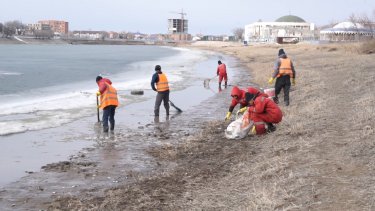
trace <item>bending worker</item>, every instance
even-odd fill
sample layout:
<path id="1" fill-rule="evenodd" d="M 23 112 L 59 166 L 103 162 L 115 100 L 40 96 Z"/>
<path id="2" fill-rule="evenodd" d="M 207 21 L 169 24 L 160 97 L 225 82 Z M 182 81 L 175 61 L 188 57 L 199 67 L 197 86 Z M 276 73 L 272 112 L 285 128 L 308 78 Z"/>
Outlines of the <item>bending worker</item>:
<path id="1" fill-rule="evenodd" d="M 155 72 L 152 77 L 151 84 L 151 88 L 155 91 L 157 91 L 157 95 L 156 97 L 154 109 L 154 113 L 155 117 L 158 117 L 161 103 L 163 101 L 165 109 L 166 109 L 166 115 L 169 116 L 169 89 L 168 80 L 165 74 L 161 71 L 161 66 L 156 64 L 155 68 Z M 155 82 L 156 84 L 156 89 L 155 86 Z"/>
<path id="2" fill-rule="evenodd" d="M 221 83 L 224 78 L 225 84 L 225 88 L 227 85 L 227 76 L 226 65 L 219 60 L 218 63 L 217 72 L 217 76 L 219 76 L 219 87 L 221 87 Z"/>
<path id="3" fill-rule="evenodd" d="M 231 94 L 232 99 L 231 104 L 227 113 L 225 120 L 229 120 L 232 113 L 234 109 L 237 104 L 240 104 L 240 108 L 238 112 L 238 113 L 242 113 L 246 111 L 246 106 L 248 106 L 248 102 L 245 99 L 245 97 L 246 91 L 241 89 L 236 86 L 235 85 L 232 89 Z M 257 96 L 263 96 L 267 98 L 268 98 L 268 95 L 253 87 L 248 87 L 247 92 Z"/>
<path id="4" fill-rule="evenodd" d="M 270 78 L 268 82 L 271 86 L 272 85 L 275 78 L 276 78 L 275 89 L 275 96 L 274 100 L 277 104 L 279 101 L 278 96 L 283 88 L 284 92 L 284 102 L 287 107 L 289 104 L 289 93 L 291 84 L 295 86 L 295 78 L 296 74 L 292 61 L 288 58 L 283 49 L 280 49 L 278 53 L 278 58 L 275 63 L 274 67 L 274 71 L 271 78 Z"/>
<path id="5" fill-rule="evenodd" d="M 248 110 L 249 114 L 249 118 L 254 122 L 254 125 L 251 133 L 260 135 L 268 132 L 276 131 L 276 127 L 272 124 L 281 122 L 282 118 L 282 113 L 280 109 L 276 103 L 272 100 L 268 98 L 263 96 L 246 93 L 245 95 L 245 99 L 249 106 Z"/>
<path id="6" fill-rule="evenodd" d="M 96 78 L 96 82 L 99 88 L 99 92 L 98 90 L 97 95 L 98 97 L 100 94 L 100 104 L 99 109 L 100 107 L 103 111 L 103 115 L 102 119 L 103 123 L 103 130 L 104 132 L 108 132 L 109 128 L 112 132 L 113 131 L 115 126 L 115 119 L 114 119 L 116 107 L 119 105 L 117 94 L 117 90 L 112 86 L 112 82 L 109 79 L 105 78 L 100 77 L 102 76 L 97 76 Z M 110 127 L 108 127 L 108 120 L 110 124 Z"/>

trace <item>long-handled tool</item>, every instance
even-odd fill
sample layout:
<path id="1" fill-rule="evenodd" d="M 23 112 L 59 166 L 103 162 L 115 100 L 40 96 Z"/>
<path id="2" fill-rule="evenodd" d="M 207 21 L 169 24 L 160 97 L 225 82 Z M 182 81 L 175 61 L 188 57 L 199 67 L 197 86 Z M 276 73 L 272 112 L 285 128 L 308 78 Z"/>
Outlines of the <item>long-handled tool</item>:
<path id="1" fill-rule="evenodd" d="M 98 97 L 100 96 L 96 96 L 97 108 L 97 116 L 98 122 L 100 122 L 99 111 L 99 101 Z"/>
<path id="2" fill-rule="evenodd" d="M 204 80 L 204 87 L 210 86 L 209 85 L 210 81 L 217 77 L 218 76 L 214 76 L 214 77 L 207 79 Z"/>
<path id="3" fill-rule="evenodd" d="M 171 106 L 175 108 L 178 112 L 182 112 L 182 110 L 176 106 L 175 106 L 173 102 L 169 100 Z"/>

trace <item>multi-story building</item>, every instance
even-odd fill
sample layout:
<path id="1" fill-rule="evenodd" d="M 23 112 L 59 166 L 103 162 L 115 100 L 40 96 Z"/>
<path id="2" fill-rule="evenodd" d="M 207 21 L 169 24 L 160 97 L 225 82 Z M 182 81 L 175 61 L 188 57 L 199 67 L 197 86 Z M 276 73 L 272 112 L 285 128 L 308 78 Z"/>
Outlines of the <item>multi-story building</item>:
<path id="1" fill-rule="evenodd" d="M 170 39 L 175 40 L 191 40 L 191 35 L 188 34 L 188 20 L 186 19 L 180 18 L 182 19 L 168 19 L 168 31 Z"/>
<path id="2" fill-rule="evenodd" d="M 52 20 L 42 20 L 37 22 L 41 24 L 46 24 L 50 26 L 52 31 L 55 33 L 64 34 L 68 34 L 69 28 L 69 23 L 64 21 Z"/>
<path id="3" fill-rule="evenodd" d="M 27 28 L 29 31 L 38 30 L 51 30 L 51 29 L 50 25 L 46 24 L 38 23 L 34 24 L 27 24 Z"/>
<path id="4" fill-rule="evenodd" d="M 315 25 L 312 23 L 308 23 L 300 17 L 291 15 L 280 17 L 280 18 L 273 22 L 265 22 L 259 21 L 245 26 L 244 36 L 244 40 L 248 42 L 282 42 L 288 39 L 296 42 L 304 40 L 309 40 L 314 39 Z"/>

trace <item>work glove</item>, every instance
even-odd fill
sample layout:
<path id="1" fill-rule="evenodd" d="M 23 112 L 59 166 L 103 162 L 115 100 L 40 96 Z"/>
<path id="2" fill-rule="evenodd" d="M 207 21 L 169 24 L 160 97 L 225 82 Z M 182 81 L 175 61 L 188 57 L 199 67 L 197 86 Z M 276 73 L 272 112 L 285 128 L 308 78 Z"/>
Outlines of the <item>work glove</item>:
<path id="1" fill-rule="evenodd" d="M 296 85 L 295 78 L 294 79 L 293 77 L 291 82 L 294 87 Z"/>
<path id="2" fill-rule="evenodd" d="M 97 96 L 100 96 L 101 94 L 98 90 L 96 93 Z"/>
<path id="3" fill-rule="evenodd" d="M 251 134 L 256 135 L 256 129 L 255 125 L 253 126 L 252 127 L 252 128 L 250 132 Z"/>
<path id="4" fill-rule="evenodd" d="M 244 107 L 242 108 L 237 111 L 237 115 L 241 114 L 239 113 L 243 113 L 249 108 L 246 107 Z"/>
<path id="5" fill-rule="evenodd" d="M 228 111 L 225 118 L 226 121 L 230 119 L 231 115 L 231 113 L 232 112 Z"/>
<path id="6" fill-rule="evenodd" d="M 268 80 L 268 82 L 271 86 L 273 84 L 275 79 L 272 77 Z"/>

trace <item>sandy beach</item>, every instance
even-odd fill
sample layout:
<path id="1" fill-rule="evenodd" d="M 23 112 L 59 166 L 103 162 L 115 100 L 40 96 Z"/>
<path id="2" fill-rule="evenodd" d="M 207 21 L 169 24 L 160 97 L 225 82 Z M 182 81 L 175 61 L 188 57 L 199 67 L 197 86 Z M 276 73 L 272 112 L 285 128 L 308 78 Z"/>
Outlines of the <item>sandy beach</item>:
<path id="1" fill-rule="evenodd" d="M 96 145 L 82 150 L 68 160 L 45 165 L 40 172 L 35 172 L 0 190 L 0 210 L 7 210 L 371 210 L 375 209 L 375 108 L 375 84 L 375 55 L 363 53 L 361 44 L 323 45 L 301 44 L 293 45 L 245 46 L 214 42 L 203 43 L 187 47 L 216 51 L 238 59 L 228 70 L 236 72 L 230 79 L 228 88 L 219 90 L 215 83 L 211 84 L 210 94 L 200 94 L 201 98 L 189 97 L 202 90 L 192 86 L 176 97 L 176 104 L 185 110 L 180 114 L 175 113 L 166 121 L 162 115 L 158 122 L 152 118 L 152 99 L 137 105 L 137 110 L 150 114 L 140 123 L 135 120 L 144 113 L 130 112 L 126 118 L 134 117 L 134 128 L 118 131 L 114 134 L 104 135 L 96 124 L 92 124 L 93 134 L 99 137 Z M 283 48 L 293 61 L 297 72 L 296 86 L 292 87 L 290 106 L 280 104 L 284 117 L 274 133 L 263 136 L 250 136 L 238 141 L 224 139 L 224 131 L 229 123 L 223 120 L 230 103 L 231 85 L 266 87 L 279 48 Z M 131 111 L 136 109 L 130 106 L 126 110 Z M 119 119 L 126 117 L 119 115 Z"/>

